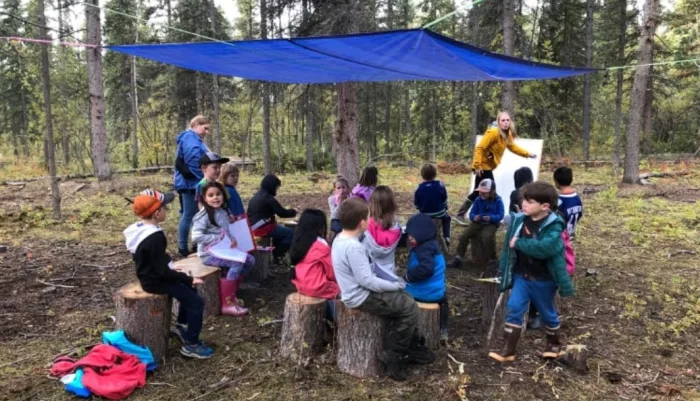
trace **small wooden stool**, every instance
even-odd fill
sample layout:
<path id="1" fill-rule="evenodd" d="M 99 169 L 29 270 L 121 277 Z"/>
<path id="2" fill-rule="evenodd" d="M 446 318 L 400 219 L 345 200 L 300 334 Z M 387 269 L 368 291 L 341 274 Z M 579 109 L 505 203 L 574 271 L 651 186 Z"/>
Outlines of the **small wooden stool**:
<path id="1" fill-rule="evenodd" d="M 378 375 L 381 371 L 381 365 L 377 355 L 383 350 L 383 341 L 385 326 L 385 320 L 381 317 L 354 309 L 345 307 L 341 301 L 336 300 L 336 309 L 338 317 L 337 360 L 339 370 L 353 376 L 363 378 Z"/>
<path id="2" fill-rule="evenodd" d="M 168 295 L 152 294 L 144 291 L 138 281 L 121 287 L 115 295 L 116 313 L 116 328 L 124 330 L 126 334 L 135 344 L 144 345 L 150 349 L 156 361 L 161 362 L 167 352 L 169 336 L 171 315 L 171 307 Z"/>
<path id="3" fill-rule="evenodd" d="M 196 287 L 198 294 L 203 298 L 205 303 L 204 312 L 204 317 L 207 318 L 220 315 L 221 304 L 219 294 L 219 283 L 221 276 L 221 268 L 203 265 L 196 255 L 181 260 L 174 263 L 174 266 L 180 271 L 192 277 L 202 279 L 205 283 Z M 177 316 L 179 309 L 179 302 L 173 298 L 173 305 L 172 312 L 174 316 Z"/>
<path id="4" fill-rule="evenodd" d="M 270 273 L 270 263 L 272 256 L 272 251 L 268 250 L 259 250 L 252 252 L 256 260 L 255 267 L 250 272 L 247 277 L 248 280 L 256 282 L 261 282 L 268 278 Z M 256 237 L 255 240 L 258 247 L 270 247 L 272 243 L 271 237 Z"/>
<path id="5" fill-rule="evenodd" d="M 418 333 L 425 338 L 425 345 L 429 348 L 434 350 L 439 348 L 440 338 L 440 305 L 436 303 L 428 303 L 416 302 L 420 312 L 418 324 Z"/>
<path id="6" fill-rule="evenodd" d="M 307 296 L 297 293 L 291 293 L 286 299 L 280 345 L 280 353 L 283 358 L 303 359 L 320 353 L 323 348 L 323 341 L 326 328 L 325 319 L 327 307 L 325 299 Z"/>

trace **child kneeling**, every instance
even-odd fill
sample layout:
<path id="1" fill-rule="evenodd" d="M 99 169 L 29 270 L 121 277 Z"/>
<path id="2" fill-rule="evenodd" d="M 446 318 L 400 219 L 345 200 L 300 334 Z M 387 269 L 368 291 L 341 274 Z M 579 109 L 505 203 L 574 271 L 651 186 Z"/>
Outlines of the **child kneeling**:
<path id="1" fill-rule="evenodd" d="M 504 292 L 512 288 L 507 305 L 504 334 L 504 345 L 501 352 L 490 352 L 489 357 L 501 362 L 511 361 L 515 360 L 515 350 L 522 330 L 523 316 L 528 310 L 529 303 L 533 303 L 541 315 L 541 319 L 546 327 L 546 349 L 541 355 L 545 358 L 556 358 L 563 354 L 563 345 L 559 337 L 560 321 L 554 302 L 557 289 L 562 297 L 572 296 L 574 292 L 566 267 L 562 234 L 565 225 L 563 220 L 552 209 L 557 203 L 557 192 L 552 185 L 540 181 L 525 185 L 523 192 L 522 213 L 516 214 L 508 230 L 500 261 L 500 291 Z"/>
<path id="2" fill-rule="evenodd" d="M 192 241 L 197 244 L 198 255 L 203 264 L 228 269 L 225 278 L 220 279 L 220 286 L 221 314 L 225 315 L 242 316 L 248 313 L 248 310 L 237 303 L 236 295 L 241 281 L 255 265 L 255 258 L 248 253 L 245 262 L 238 262 L 213 256 L 209 253 L 208 248 L 222 239 L 224 235 L 228 236 L 231 242 L 231 248 L 236 247 L 237 243 L 235 238 L 231 237 L 228 229 L 229 215 L 225 201 L 225 189 L 219 182 L 208 182 L 203 186 L 201 200 L 203 208 L 194 216 L 192 230 Z"/>
<path id="3" fill-rule="evenodd" d="M 406 232 L 410 249 L 408 265 L 405 275 L 406 281 L 406 291 L 410 293 L 416 301 L 426 303 L 438 303 L 440 307 L 440 341 L 448 341 L 447 322 L 449 310 L 446 294 L 445 260 L 436 239 L 437 233 L 432 217 L 427 214 L 417 214 L 409 219 L 406 226 Z"/>
<path id="4" fill-rule="evenodd" d="M 174 194 L 164 194 L 154 190 L 146 190 L 134 199 L 133 210 L 141 220 L 129 226 L 124 232 L 127 247 L 135 263 L 137 276 L 144 291 L 156 294 L 165 294 L 178 300 L 180 304 L 176 327 L 172 330 L 172 334 L 183 343 L 180 353 L 185 356 L 202 359 L 210 358 L 213 354 L 213 350 L 200 341 L 199 336 L 202 326 L 204 307 L 204 301 L 193 287 L 204 283 L 201 279 L 192 277 L 172 269 L 172 261 L 166 251 L 167 239 L 159 224 L 167 219 L 167 204 L 174 200 Z"/>
<path id="5" fill-rule="evenodd" d="M 362 199 L 351 198 L 340 204 L 339 217 L 343 230 L 335 239 L 332 250 L 332 260 L 336 278 L 341 291 L 341 299 L 345 306 L 383 317 L 387 319 L 383 350 L 377 357 L 384 364 L 391 378 L 398 381 L 406 380 L 407 376 L 405 362 L 430 363 L 434 362 L 434 355 L 422 345 L 416 331 L 419 315 L 419 310 L 412 296 L 405 291 L 405 283 L 401 280 L 389 281 L 379 278 L 373 271 L 363 246 L 359 241 L 359 237 L 367 227 L 368 206 Z"/>

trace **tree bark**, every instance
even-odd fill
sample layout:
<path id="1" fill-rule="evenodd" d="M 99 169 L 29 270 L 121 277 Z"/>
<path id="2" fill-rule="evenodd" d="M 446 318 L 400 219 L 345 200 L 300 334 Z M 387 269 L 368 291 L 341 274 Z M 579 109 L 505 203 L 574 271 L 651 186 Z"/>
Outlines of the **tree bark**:
<path id="1" fill-rule="evenodd" d="M 220 114 L 219 95 L 219 76 L 213 73 L 212 78 L 213 82 L 212 89 L 212 95 L 214 131 L 214 141 L 215 143 L 214 147 L 217 154 L 221 154 L 221 139 L 219 115 Z M 211 26 L 214 37 L 216 38 L 217 34 L 217 28 L 216 24 L 217 20 L 217 11 L 216 6 L 213 0 L 210 1 L 210 10 Z"/>
<path id="2" fill-rule="evenodd" d="M 472 82 L 472 91 L 471 118 L 471 129 L 470 142 L 468 150 L 470 151 L 475 148 L 476 142 L 477 137 L 479 133 L 478 119 L 479 109 L 479 82 Z"/>
<path id="3" fill-rule="evenodd" d="M 87 30 L 87 43 L 97 47 L 86 48 L 88 68 L 91 125 L 92 139 L 92 158 L 95 174 L 99 181 L 108 180 L 111 176 L 108 154 L 108 140 L 104 112 L 104 97 L 102 70 L 102 59 L 100 9 L 90 6 L 85 7 Z M 99 6 L 99 0 L 87 0 L 88 4 Z"/>
<path id="4" fill-rule="evenodd" d="M 623 183 L 636 183 L 639 178 L 639 149 L 640 133 L 642 129 L 642 114 L 644 109 L 645 95 L 652 67 L 643 65 L 648 64 L 652 61 L 652 53 L 653 41 L 658 15 L 658 8 L 659 0 L 645 0 L 644 10 L 645 10 L 639 43 L 638 60 L 639 65 L 636 69 L 632 92 L 628 122 L 627 133 L 627 141 L 623 177 Z"/>
<path id="5" fill-rule="evenodd" d="M 272 174 L 271 146 L 270 129 L 270 92 L 269 83 L 262 83 L 263 119 L 263 148 L 264 170 L 265 174 Z M 261 23 L 260 27 L 262 40 L 267 39 L 268 33 L 268 28 L 267 24 L 268 16 L 267 0 L 260 0 L 260 9 Z"/>
<path id="6" fill-rule="evenodd" d="M 378 316 L 345 307 L 341 301 L 337 300 L 335 302 L 338 319 L 337 350 L 337 361 L 339 370 L 353 376 L 363 378 L 378 375 L 381 371 L 380 363 L 377 356 L 383 349 L 383 342 L 385 326 L 385 320 Z"/>
<path id="7" fill-rule="evenodd" d="M 504 49 L 504 54 L 510 56 L 514 55 L 515 36 L 514 29 L 514 13 L 513 0 L 503 0 L 503 12 L 502 17 Z M 508 112 L 513 116 L 515 112 L 514 108 L 516 95 L 515 86 L 514 81 L 505 81 L 501 101 L 501 109 Z"/>
<path id="8" fill-rule="evenodd" d="M 614 141 L 614 147 L 613 158 L 615 171 L 620 164 L 621 156 L 621 140 L 622 118 L 622 103 L 624 76 L 624 69 L 618 69 L 616 75 L 616 89 L 615 112 Z M 619 20 L 618 24 L 619 29 L 618 36 L 618 64 L 622 66 L 625 62 L 626 35 L 627 23 L 627 0 L 618 0 L 619 7 Z"/>
<path id="9" fill-rule="evenodd" d="M 309 172 L 314 171 L 313 156 L 314 121 L 315 114 L 314 93 L 314 87 L 310 84 L 307 88 L 307 98 L 305 110 L 306 118 L 306 136 L 305 140 L 306 160 L 306 167 Z"/>
<path id="10" fill-rule="evenodd" d="M 337 84 L 338 104 L 338 114 L 334 131 L 334 140 L 336 152 L 336 160 L 338 173 L 347 179 L 351 188 L 358 182 L 360 169 L 359 164 L 358 133 L 358 121 L 357 98 L 356 87 L 354 83 L 341 83 Z"/>
<path id="11" fill-rule="evenodd" d="M 269 237 L 255 239 L 258 249 L 253 253 L 256 263 L 254 267 L 246 277 L 251 281 L 260 283 L 268 278 L 270 273 L 270 265 L 273 251 L 260 249 L 260 247 L 269 247 L 273 244 Z"/>
<path id="12" fill-rule="evenodd" d="M 197 256 L 186 258 L 175 262 L 174 266 L 184 273 L 193 277 L 202 279 L 205 283 L 196 287 L 198 293 L 204 300 L 204 317 L 208 318 L 220 315 L 221 310 L 221 306 L 219 294 L 219 283 L 221 276 L 221 269 L 203 265 Z M 176 317 L 179 310 L 179 302 L 173 299 L 172 312 Z"/>
<path id="13" fill-rule="evenodd" d="M 425 338 L 425 346 L 434 350 L 439 348 L 440 340 L 440 305 L 436 303 L 428 303 L 416 302 L 419 309 L 419 318 L 417 328 L 418 333 Z"/>
<path id="14" fill-rule="evenodd" d="M 138 282 L 134 282 L 121 287 L 115 296 L 116 312 L 116 328 L 124 330 L 127 335 L 135 344 L 147 346 L 151 351 L 156 361 L 160 363 L 166 354 L 168 346 L 171 315 L 171 304 L 167 295 L 150 294 L 144 291 Z"/>
<path id="15" fill-rule="evenodd" d="M 67 168 L 70 160 L 70 138 L 64 122 L 59 126 L 61 145 L 63 160 L 63 164 L 64 168 Z M 59 39 L 63 38 L 64 27 L 64 23 L 63 10 L 64 5 L 61 0 L 57 0 L 58 17 L 59 31 Z M 60 46 L 59 51 L 61 53 L 65 52 L 65 48 Z"/>
<path id="16" fill-rule="evenodd" d="M 482 298 L 482 311 L 481 315 L 482 327 L 486 332 L 489 328 L 492 320 L 495 320 L 494 328 L 498 329 L 503 327 L 505 320 L 505 306 L 507 303 L 509 291 L 504 295 L 504 298 L 498 309 L 496 309 L 497 301 L 500 295 L 499 284 L 494 282 L 484 282 L 478 281 Z"/>
<path id="17" fill-rule="evenodd" d="M 45 131 L 46 161 L 51 179 L 52 207 L 52 212 L 54 219 L 61 219 L 61 211 L 60 207 L 61 199 L 57 177 L 55 157 L 55 149 L 51 101 L 48 44 L 41 44 L 41 67 L 45 122 Z M 45 7 L 44 0 L 37 1 L 37 19 L 40 26 L 40 35 L 43 40 L 49 40 L 46 27 Z"/>
<path id="18" fill-rule="evenodd" d="M 136 56 L 131 56 L 131 68 L 130 85 L 132 117 L 132 161 L 131 159 L 132 168 L 138 168 L 139 164 L 139 153 L 138 130 L 139 123 L 138 106 L 137 74 L 137 67 Z M 138 43 L 139 39 L 139 26 L 137 22 L 136 26 L 135 39 L 135 43 Z M 137 15 L 139 9 L 137 1 L 136 3 Z"/>
<path id="19" fill-rule="evenodd" d="M 327 305 L 325 299 L 311 297 L 296 293 L 291 293 L 286 299 L 280 345 L 280 355 L 284 358 L 290 358 L 302 360 L 320 353 L 323 349 L 323 343 L 326 326 L 325 321 Z"/>
<path id="20" fill-rule="evenodd" d="M 583 154 L 584 160 L 590 160 L 591 118 L 591 73 L 584 74 L 584 98 L 583 111 L 582 134 L 582 138 Z M 586 5 L 586 50 L 585 54 L 586 60 L 586 67 L 590 68 L 592 60 L 593 36 L 593 16 L 595 0 L 587 0 Z"/>

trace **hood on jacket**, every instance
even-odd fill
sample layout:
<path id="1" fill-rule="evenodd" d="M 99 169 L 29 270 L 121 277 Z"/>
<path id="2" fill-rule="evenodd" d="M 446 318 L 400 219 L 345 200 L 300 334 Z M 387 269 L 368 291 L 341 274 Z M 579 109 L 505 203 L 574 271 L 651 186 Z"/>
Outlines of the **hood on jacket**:
<path id="1" fill-rule="evenodd" d="M 308 261 L 315 261 L 320 260 L 327 256 L 331 252 L 331 248 L 325 240 L 319 237 L 312 245 L 304 259 Z"/>
<path id="2" fill-rule="evenodd" d="M 396 224 L 388 230 L 384 230 L 379 223 L 373 223 L 373 219 L 370 219 L 370 222 L 364 236 L 363 243 L 374 259 L 383 259 L 389 257 L 393 257 L 396 248 L 397 248 L 401 235 L 401 228 Z"/>
<path id="3" fill-rule="evenodd" d="M 123 233 L 125 237 L 125 242 L 126 246 L 130 253 L 134 254 L 141 242 L 154 233 L 163 230 L 158 226 L 150 224 L 146 224 L 140 221 L 131 225 L 125 229 Z"/>
<path id="4" fill-rule="evenodd" d="M 267 174 L 262 180 L 259 188 L 263 190 L 272 196 L 276 196 L 277 190 L 281 185 L 281 181 L 276 175 L 272 174 Z"/>
<path id="5" fill-rule="evenodd" d="M 406 234 L 412 236 L 416 241 L 418 245 L 436 239 L 437 233 L 434 222 L 431 217 L 426 214 L 419 213 L 411 217 L 408 221 L 406 227 Z"/>
<path id="6" fill-rule="evenodd" d="M 565 223 L 563 219 L 555 212 L 550 212 L 548 216 L 544 220 L 540 226 L 540 232 L 546 227 L 552 224 L 558 224 L 562 226 L 562 229 L 565 229 Z M 519 233 L 521 228 L 522 228 L 523 222 L 526 217 L 523 212 L 515 214 L 512 218 L 512 225 L 519 221 L 520 223 L 517 227 L 513 227 L 517 230 L 513 233 Z"/>
<path id="7" fill-rule="evenodd" d="M 527 184 L 532 183 L 534 179 L 532 170 L 528 167 L 521 167 L 514 172 L 514 177 L 515 189 L 519 189 L 523 186 Z"/>

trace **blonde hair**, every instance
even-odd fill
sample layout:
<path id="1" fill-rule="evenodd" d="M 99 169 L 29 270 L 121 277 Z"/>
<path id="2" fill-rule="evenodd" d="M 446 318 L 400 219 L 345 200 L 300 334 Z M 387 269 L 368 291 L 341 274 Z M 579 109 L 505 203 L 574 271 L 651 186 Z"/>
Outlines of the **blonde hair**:
<path id="1" fill-rule="evenodd" d="M 501 116 L 505 114 L 506 115 L 511 118 L 511 122 L 510 126 L 509 131 L 512 135 L 514 140 L 517 136 L 517 132 L 515 123 L 512 118 L 512 116 L 506 111 L 500 111 L 497 116 L 497 126 L 499 130 L 499 132 L 501 132 L 500 125 L 500 120 Z"/>
<path id="2" fill-rule="evenodd" d="M 391 228 L 395 221 L 395 215 L 398 209 L 395 197 L 393 191 L 387 186 L 378 186 L 373 192 L 370 197 L 369 204 L 369 211 L 370 217 L 378 221 L 385 230 Z"/>
<path id="3" fill-rule="evenodd" d="M 206 117 L 202 115 L 196 115 L 190 122 L 190 128 L 194 128 L 197 126 L 210 124 L 210 120 Z"/>
<path id="4" fill-rule="evenodd" d="M 219 179 L 221 184 L 225 186 L 226 186 L 226 183 L 228 176 L 235 174 L 240 174 L 240 170 L 233 162 L 224 163 L 221 167 Z"/>

